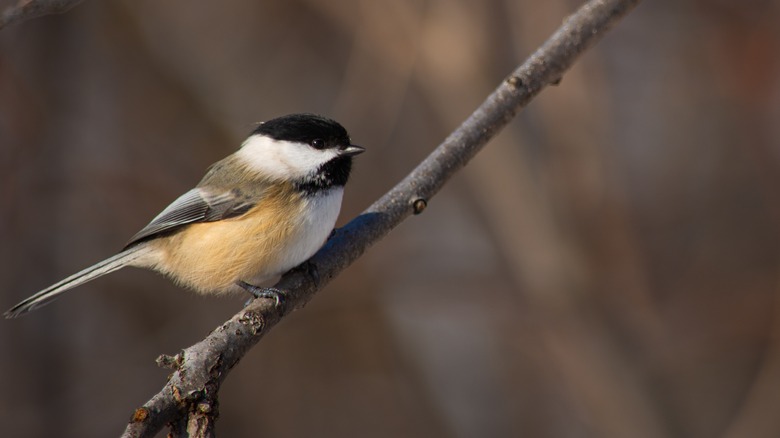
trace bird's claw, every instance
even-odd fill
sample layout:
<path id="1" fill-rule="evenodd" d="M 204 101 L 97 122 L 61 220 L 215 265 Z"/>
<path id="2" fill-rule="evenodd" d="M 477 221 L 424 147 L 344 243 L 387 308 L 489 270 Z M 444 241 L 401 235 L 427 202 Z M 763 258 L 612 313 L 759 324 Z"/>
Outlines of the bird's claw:
<path id="1" fill-rule="evenodd" d="M 245 306 L 249 304 L 254 298 L 266 298 L 273 299 L 277 308 L 283 304 L 286 297 L 286 293 L 279 289 L 271 287 L 259 287 L 239 280 L 237 284 L 242 288 L 251 294 L 254 297 L 248 301 Z"/>

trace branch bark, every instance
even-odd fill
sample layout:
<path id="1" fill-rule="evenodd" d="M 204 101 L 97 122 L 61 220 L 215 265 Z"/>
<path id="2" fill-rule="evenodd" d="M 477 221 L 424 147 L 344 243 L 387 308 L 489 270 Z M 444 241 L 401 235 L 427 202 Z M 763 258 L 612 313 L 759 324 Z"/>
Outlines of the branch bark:
<path id="1" fill-rule="evenodd" d="M 162 390 L 135 412 L 123 435 L 127 437 L 152 437 L 169 423 L 173 436 L 213 436 L 217 411 L 217 395 L 222 381 L 249 349 L 253 346 L 290 311 L 303 307 L 318 290 L 363 254 L 366 250 L 409 216 L 423 211 L 429 201 L 450 178 L 460 169 L 536 95 L 547 85 L 556 83 L 581 54 L 596 42 L 621 18 L 638 4 L 640 0 L 591 0 L 566 20 L 560 28 L 526 61 L 506 78 L 478 109 L 403 180 L 361 214 L 335 233 L 326 244 L 309 262 L 315 266 L 320 278 L 312 278 L 310 269 L 296 269 L 285 275 L 275 287 L 289 292 L 284 306 L 276 307 L 272 300 L 262 299 L 255 300 L 199 342 L 174 357 L 162 356 L 158 362 L 175 370 Z"/>

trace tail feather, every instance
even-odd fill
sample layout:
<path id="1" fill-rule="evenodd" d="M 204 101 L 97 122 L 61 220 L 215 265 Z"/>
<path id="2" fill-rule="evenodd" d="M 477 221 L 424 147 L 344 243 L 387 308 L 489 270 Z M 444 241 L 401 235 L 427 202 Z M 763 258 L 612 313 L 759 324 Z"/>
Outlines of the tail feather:
<path id="1" fill-rule="evenodd" d="M 115 271 L 121 268 L 132 264 L 133 261 L 142 256 L 145 251 L 144 245 L 139 245 L 128 249 L 68 277 L 59 282 L 48 287 L 29 297 L 16 305 L 3 314 L 5 318 L 14 318 L 36 309 L 50 302 L 66 291 L 99 277 Z"/>

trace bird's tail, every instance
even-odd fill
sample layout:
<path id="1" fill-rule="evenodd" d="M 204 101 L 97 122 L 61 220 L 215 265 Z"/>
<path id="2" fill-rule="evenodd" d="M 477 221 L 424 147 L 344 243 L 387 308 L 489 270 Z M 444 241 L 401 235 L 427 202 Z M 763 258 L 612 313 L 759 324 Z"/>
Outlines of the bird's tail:
<path id="1" fill-rule="evenodd" d="M 143 256 L 147 253 L 148 249 L 145 245 L 136 245 L 77 273 L 66 278 L 59 282 L 48 287 L 29 297 L 16 305 L 4 313 L 5 318 L 14 318 L 36 309 L 50 302 L 66 291 L 99 277 L 115 271 L 125 266 L 132 265 L 134 261 Z"/>

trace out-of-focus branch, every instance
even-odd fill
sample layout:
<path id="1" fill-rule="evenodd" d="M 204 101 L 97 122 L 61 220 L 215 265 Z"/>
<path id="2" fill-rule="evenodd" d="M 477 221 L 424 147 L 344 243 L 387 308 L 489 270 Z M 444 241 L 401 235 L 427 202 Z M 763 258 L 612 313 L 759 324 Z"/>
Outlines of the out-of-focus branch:
<path id="1" fill-rule="evenodd" d="M 84 0 L 20 0 L 14 5 L 10 6 L 3 10 L 0 16 L 0 30 L 8 25 L 46 15 L 64 13 Z"/>
<path id="2" fill-rule="evenodd" d="M 174 358 L 162 357 L 162 362 L 175 370 L 163 389 L 135 412 L 123 436 L 128 437 L 152 437 L 170 422 L 173 436 L 212 436 L 217 415 L 217 394 L 222 381 L 248 350 L 254 345 L 289 311 L 303 307 L 320 288 L 358 258 L 370 247 L 410 215 L 422 212 L 431 198 L 460 169 L 530 101 L 544 87 L 559 80 L 580 54 L 590 47 L 622 17 L 638 4 L 640 0 L 591 0 L 567 19 L 554 35 L 496 89 L 477 110 L 402 181 L 359 216 L 337 231 L 327 243 L 310 261 L 317 269 L 319 281 L 309 275 L 312 269 L 299 269 L 285 275 L 275 287 L 289 292 L 284 308 L 277 308 L 271 300 L 257 299 L 212 332 L 202 341 L 186 349 Z"/>

